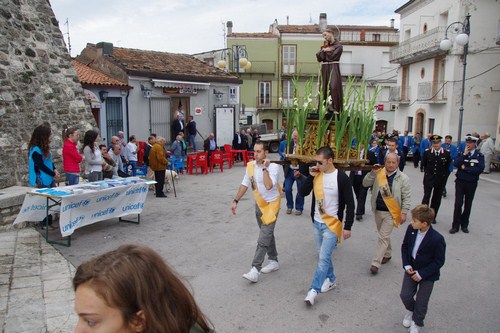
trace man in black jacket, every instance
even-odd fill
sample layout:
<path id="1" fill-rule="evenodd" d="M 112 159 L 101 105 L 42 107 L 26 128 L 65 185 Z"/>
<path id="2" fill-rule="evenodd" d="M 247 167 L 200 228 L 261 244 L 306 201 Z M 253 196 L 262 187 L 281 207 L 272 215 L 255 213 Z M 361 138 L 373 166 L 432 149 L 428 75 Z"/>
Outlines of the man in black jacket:
<path id="1" fill-rule="evenodd" d="M 443 191 L 445 184 L 451 161 L 450 153 L 441 147 L 441 143 L 442 137 L 435 134 L 431 136 L 431 149 L 424 152 L 422 160 L 422 166 L 424 169 L 424 177 L 423 181 L 424 189 L 424 195 L 422 200 L 422 204 L 430 205 L 430 207 L 434 209 L 435 217 L 436 217 L 439 210 Z M 435 219 L 432 223 L 436 223 Z M 431 192 L 432 194 L 432 201 L 431 198 Z"/>
<path id="2" fill-rule="evenodd" d="M 177 136 L 180 132 L 184 132 L 185 127 L 184 122 L 180 113 L 178 113 L 175 120 L 173 121 L 172 126 L 171 141 L 174 142 Z"/>
<path id="3" fill-rule="evenodd" d="M 310 174 L 308 177 L 302 176 L 303 182 L 299 189 L 299 193 L 303 196 L 309 195 L 313 190 L 311 213 L 314 235 L 319 258 L 315 273 L 307 295 L 304 301 L 309 305 L 313 305 L 317 294 L 329 291 L 336 287 L 336 281 L 333 264 L 331 258 L 334 249 L 341 238 L 348 239 L 351 235 L 351 227 L 353 223 L 355 207 L 351 184 L 347 175 L 343 172 L 336 169 L 333 163 L 334 153 L 330 147 L 322 147 L 316 153 L 315 161 L 316 165 L 309 170 Z M 346 212 L 345 225 L 341 225 L 345 208 Z M 296 177 L 299 176 L 299 170 L 295 171 Z"/>

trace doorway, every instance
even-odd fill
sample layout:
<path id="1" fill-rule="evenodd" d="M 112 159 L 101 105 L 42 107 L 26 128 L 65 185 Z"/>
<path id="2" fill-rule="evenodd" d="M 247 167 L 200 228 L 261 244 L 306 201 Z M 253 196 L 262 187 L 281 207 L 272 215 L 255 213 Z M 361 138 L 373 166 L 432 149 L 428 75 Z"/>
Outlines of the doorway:
<path id="1" fill-rule="evenodd" d="M 170 111 L 171 109 L 170 119 L 171 119 L 170 123 L 173 124 L 173 121 L 177 118 L 177 114 L 180 114 L 182 120 L 184 124 L 184 131 L 186 123 L 190 114 L 190 97 L 171 97 L 171 104 Z M 178 134 L 171 131 L 171 142 L 173 142 Z"/>
<path id="2" fill-rule="evenodd" d="M 419 110 L 416 114 L 416 118 L 415 129 L 414 133 L 418 132 L 421 133 L 421 137 L 426 137 L 426 133 L 424 132 L 425 116 L 424 112 Z"/>

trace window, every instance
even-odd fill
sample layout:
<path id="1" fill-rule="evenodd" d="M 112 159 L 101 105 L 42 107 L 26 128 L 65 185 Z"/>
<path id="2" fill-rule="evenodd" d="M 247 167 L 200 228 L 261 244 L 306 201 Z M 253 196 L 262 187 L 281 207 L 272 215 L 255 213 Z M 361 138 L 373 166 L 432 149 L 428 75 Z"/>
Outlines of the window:
<path id="1" fill-rule="evenodd" d="M 434 133 L 435 119 L 431 118 L 429 118 L 428 121 L 428 133 Z"/>
<path id="2" fill-rule="evenodd" d="M 123 131 L 123 120 L 122 101 L 122 97 L 108 97 L 105 102 L 106 104 L 106 120 L 107 142 L 111 144 L 111 137 L 119 131 Z"/>
<path id="3" fill-rule="evenodd" d="M 259 83 L 259 106 L 270 106 L 271 104 L 271 82 L 267 81 L 262 81 L 260 82 Z"/>
<path id="4" fill-rule="evenodd" d="M 248 57 L 247 56 L 246 47 L 241 45 L 237 45 L 239 46 L 233 46 L 233 71 L 236 72 L 245 72 L 244 68 L 240 66 L 239 65 L 239 59 Z"/>
<path id="5" fill-rule="evenodd" d="M 292 105 L 294 90 L 293 85 L 291 80 L 283 80 L 282 84 L 283 88 L 282 99 L 282 103 L 283 107 L 291 107 Z"/>
<path id="6" fill-rule="evenodd" d="M 283 45 L 282 48 L 283 58 L 282 63 L 283 61 L 283 74 L 293 74 L 295 73 L 296 51 L 296 46 L 294 45 Z"/>
<path id="7" fill-rule="evenodd" d="M 413 117 L 408 117 L 407 120 L 407 124 L 406 131 L 411 132 L 412 132 L 413 124 Z"/>
<path id="8" fill-rule="evenodd" d="M 229 95 L 230 99 L 235 100 L 236 98 L 236 91 L 237 91 L 235 87 L 230 87 L 229 90 Z"/>
<path id="9" fill-rule="evenodd" d="M 381 38 L 381 35 L 379 34 L 373 34 L 372 37 L 372 41 L 379 42 L 380 42 Z"/>

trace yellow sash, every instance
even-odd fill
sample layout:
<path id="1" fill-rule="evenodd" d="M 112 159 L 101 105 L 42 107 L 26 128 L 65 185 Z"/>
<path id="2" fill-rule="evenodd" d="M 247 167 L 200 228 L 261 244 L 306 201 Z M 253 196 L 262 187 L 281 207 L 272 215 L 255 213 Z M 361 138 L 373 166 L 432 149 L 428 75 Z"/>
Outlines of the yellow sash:
<path id="1" fill-rule="evenodd" d="M 321 172 L 317 175 L 316 175 L 313 181 L 313 188 L 315 197 L 316 205 L 322 219 L 331 231 L 337 235 L 339 244 L 341 242 L 343 226 L 342 222 L 338 219 L 332 216 L 328 215 L 324 209 L 324 202 L 323 179 L 323 173 Z"/>
<path id="2" fill-rule="evenodd" d="M 257 204 L 262 213 L 261 221 L 265 224 L 270 224 L 275 222 L 280 209 L 281 200 L 281 196 L 282 190 L 280 184 L 277 185 L 279 196 L 273 201 L 269 203 L 264 200 L 258 191 L 254 178 L 254 167 L 256 162 L 253 161 L 247 164 L 248 175 L 251 181 L 252 185 L 252 190 Z"/>
<path id="3" fill-rule="evenodd" d="M 392 193 L 387 180 L 385 167 L 378 171 L 376 176 L 377 178 L 377 182 L 379 186 L 379 190 L 384 202 L 388 208 L 391 215 L 392 215 L 394 222 L 394 227 L 398 229 L 399 225 L 401 216 L 401 209 L 398 204 Z"/>

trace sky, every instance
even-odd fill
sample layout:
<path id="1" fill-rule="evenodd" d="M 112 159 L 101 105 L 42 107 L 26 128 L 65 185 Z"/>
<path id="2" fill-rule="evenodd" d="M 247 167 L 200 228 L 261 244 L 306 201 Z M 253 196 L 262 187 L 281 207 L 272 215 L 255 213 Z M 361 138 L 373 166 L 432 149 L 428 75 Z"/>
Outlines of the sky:
<path id="1" fill-rule="evenodd" d="M 391 18 L 395 19 L 395 27 L 399 29 L 399 15 L 393 12 L 408 0 L 385 0 L 381 1 L 367 0 L 245 0 L 149 0 L 145 1 L 129 0 L 49 0 L 67 44 L 70 36 L 71 56 L 76 56 L 84 49 L 87 43 L 110 42 L 119 47 L 192 54 L 224 48 L 225 22 L 233 21 L 233 33 L 268 32 L 269 26 L 276 20 L 282 25 L 287 24 L 287 16 L 291 25 L 318 24 L 320 13 L 327 13 L 328 24 L 345 25 L 366 25 L 389 26 Z"/>

